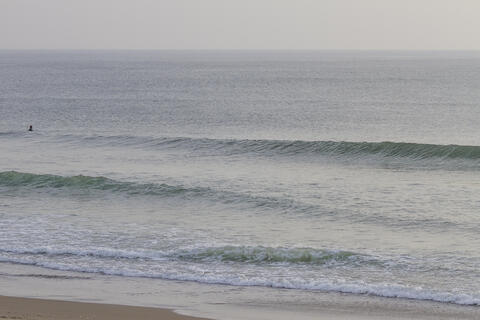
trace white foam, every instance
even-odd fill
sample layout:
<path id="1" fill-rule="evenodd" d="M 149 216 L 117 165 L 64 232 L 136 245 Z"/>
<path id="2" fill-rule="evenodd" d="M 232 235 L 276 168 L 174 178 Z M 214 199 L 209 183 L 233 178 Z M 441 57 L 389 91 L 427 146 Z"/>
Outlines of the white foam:
<path id="1" fill-rule="evenodd" d="M 383 297 L 425 300 L 463 305 L 480 305 L 480 295 L 476 294 L 457 292 L 445 292 L 419 287 L 413 287 L 396 284 L 377 284 L 358 282 L 349 282 L 333 281 L 323 278 L 312 280 L 303 279 L 299 277 L 291 276 L 276 278 L 269 278 L 258 274 L 253 277 L 245 277 L 233 272 L 205 272 L 200 269 L 196 272 L 180 272 L 180 268 L 172 268 L 163 272 L 148 272 L 119 267 L 82 265 L 76 264 L 51 262 L 25 258 L 7 257 L 0 255 L 0 262 L 5 262 L 32 265 L 56 270 L 103 274 L 108 275 L 131 277 L 143 277 L 170 280 L 191 281 L 210 284 L 221 284 L 239 286 L 258 286 L 287 289 L 310 290 L 326 292 L 336 292 L 358 294 L 365 294 Z"/>

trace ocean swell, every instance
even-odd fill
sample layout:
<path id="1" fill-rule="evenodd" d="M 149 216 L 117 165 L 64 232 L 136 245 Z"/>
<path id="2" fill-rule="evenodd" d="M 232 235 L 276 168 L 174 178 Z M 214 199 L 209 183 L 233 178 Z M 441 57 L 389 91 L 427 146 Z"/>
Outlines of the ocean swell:
<path id="1" fill-rule="evenodd" d="M 11 171 L 0 172 L 0 186 L 15 188 L 30 187 L 28 188 L 42 189 L 46 188 L 57 189 L 84 190 L 120 192 L 135 195 L 148 195 L 165 196 L 183 194 L 204 194 L 211 191 L 207 188 L 188 188 L 181 186 L 174 186 L 166 184 L 124 182 L 115 180 L 100 176 L 86 176 L 82 175 L 72 176 L 63 176 L 48 174 L 37 174 Z"/>
<path id="2" fill-rule="evenodd" d="M 160 137 L 122 136 L 86 136 L 64 135 L 57 138 L 65 142 L 91 144 L 101 146 L 132 146 L 151 149 L 160 148 L 182 148 L 190 150 L 216 153 L 220 152 L 226 155 L 245 154 L 251 153 L 269 155 L 273 154 L 294 156 L 299 155 L 324 155 L 349 157 L 370 156 L 378 156 L 386 158 L 409 158 L 418 160 L 425 159 L 449 159 L 480 160 L 480 146 L 428 144 L 403 142 L 360 142 L 338 141 L 306 141 L 302 140 L 228 139 L 195 138 L 183 137 Z"/>
<path id="3" fill-rule="evenodd" d="M 5 190 L 10 192 L 25 189 L 31 191 L 44 192 L 55 195 L 62 194 L 67 196 L 78 195 L 100 196 L 102 192 L 132 196 L 150 196 L 167 198 L 172 197 L 182 197 L 182 199 L 191 199 L 204 200 L 231 205 L 237 205 L 243 208 L 277 209 L 282 211 L 309 212 L 320 209 L 316 206 L 302 203 L 291 199 L 251 194 L 200 186 L 173 185 L 164 183 L 139 183 L 127 181 L 120 181 L 100 176 L 86 176 L 82 175 L 72 176 L 63 176 L 48 174 L 38 174 L 13 171 L 0 172 L 0 191 Z"/>
<path id="4" fill-rule="evenodd" d="M 49 195 L 69 197 L 73 196 L 102 197 L 107 193 L 131 197 L 143 197 L 176 198 L 189 201 L 204 201 L 215 204 L 224 204 L 239 210 L 254 209 L 264 212 L 274 212 L 278 214 L 294 214 L 298 217 L 302 216 L 315 217 L 323 216 L 337 219 L 347 219 L 351 222 L 388 225 L 395 227 L 422 228 L 429 228 L 442 229 L 455 227 L 470 231 L 476 232 L 476 228 L 471 229 L 470 225 L 462 226 L 449 220 L 424 218 L 420 225 L 418 218 L 406 219 L 401 217 L 377 215 L 373 220 L 370 215 L 346 209 L 332 208 L 323 205 L 293 199 L 286 196 L 278 196 L 254 194 L 246 192 L 238 192 L 225 189 L 200 186 L 189 186 L 161 183 L 141 183 L 115 180 L 101 176 L 64 176 L 49 174 L 38 174 L 13 171 L 0 172 L 0 192 L 11 193 L 19 190 L 23 191 L 45 193 Z"/>

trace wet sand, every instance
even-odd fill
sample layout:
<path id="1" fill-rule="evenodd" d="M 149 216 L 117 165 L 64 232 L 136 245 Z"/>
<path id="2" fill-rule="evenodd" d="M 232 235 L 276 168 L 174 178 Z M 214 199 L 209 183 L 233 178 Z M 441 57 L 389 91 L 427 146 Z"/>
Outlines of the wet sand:
<path id="1" fill-rule="evenodd" d="M 77 319 L 100 320 L 130 320 L 137 319 L 148 320 L 152 319 L 171 320 L 206 320 L 206 318 L 193 317 L 178 314 L 168 309 L 120 305 L 39 299 L 0 296 L 0 320 L 73 320 Z M 337 307 L 330 305 L 321 306 L 322 310 L 318 310 L 308 318 L 314 319 L 351 320 L 360 320 L 383 319 L 394 320 L 419 319 L 424 320 L 429 319 L 478 319 L 479 313 L 469 311 L 463 312 L 453 312 L 447 308 L 427 308 L 423 310 L 414 308 L 409 310 L 397 310 L 393 308 L 374 305 L 369 307 L 363 306 L 351 306 L 347 308 L 340 303 Z M 275 312 L 269 314 L 261 311 L 253 318 L 264 319 L 281 319 L 295 317 L 296 313 L 302 314 L 302 310 L 285 310 L 279 314 Z M 244 314 L 241 309 L 230 309 L 232 319 L 249 318 L 248 314 Z M 227 316 L 225 320 L 231 318 Z"/>
<path id="2" fill-rule="evenodd" d="M 166 309 L 117 305 L 50 300 L 12 297 L 0 296 L 0 319 L 14 320 L 72 320 L 77 319 L 100 320 L 126 320 L 139 319 L 148 320 L 152 319 L 173 320 L 202 320 L 203 318 L 190 317 L 177 314 L 170 310 Z"/>

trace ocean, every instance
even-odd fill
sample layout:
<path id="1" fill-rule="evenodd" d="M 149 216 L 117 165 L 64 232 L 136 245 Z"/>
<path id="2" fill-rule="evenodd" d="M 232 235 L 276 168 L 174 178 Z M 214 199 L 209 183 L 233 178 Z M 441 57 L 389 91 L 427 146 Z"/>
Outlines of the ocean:
<path id="1" fill-rule="evenodd" d="M 199 285 L 205 290 L 222 285 L 217 298 L 251 288 L 269 288 L 269 292 L 294 296 L 330 293 L 436 302 L 476 307 L 480 306 L 480 52 L 330 51 L 0 51 L 0 278 L 21 279 L 17 271 L 27 267 L 51 282 L 63 272 L 136 283 L 169 281 Z"/>

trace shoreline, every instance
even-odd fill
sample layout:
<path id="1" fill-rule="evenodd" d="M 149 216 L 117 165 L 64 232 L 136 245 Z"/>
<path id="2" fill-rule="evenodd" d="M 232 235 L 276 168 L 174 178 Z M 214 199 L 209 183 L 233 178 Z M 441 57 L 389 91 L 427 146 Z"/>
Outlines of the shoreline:
<path id="1" fill-rule="evenodd" d="M 454 319 L 472 320 L 480 318 L 480 306 L 465 306 L 447 303 L 419 300 L 380 297 L 365 295 L 328 292 L 302 291 L 291 289 L 278 289 L 263 287 L 240 287 L 168 280 L 121 277 L 52 270 L 37 267 L 0 263 L 0 320 L 44 320 L 89 319 L 94 320 L 155 319 L 178 320 L 212 319 L 221 320 L 227 319 L 236 320 L 287 320 L 291 319 L 308 320 L 320 319 L 349 320 L 385 319 L 390 320 L 441 320 Z"/>
<path id="2" fill-rule="evenodd" d="M 224 313 L 222 317 L 207 318 L 180 314 L 170 308 L 138 306 L 97 302 L 70 301 L 64 300 L 18 297 L 0 295 L 0 320 L 69 320 L 78 319 L 101 320 L 129 320 L 133 319 L 154 320 L 212 320 L 216 319 L 221 320 L 231 318 Z M 232 319 L 248 319 L 247 315 L 241 316 L 248 309 L 247 314 L 255 313 L 254 319 L 287 319 L 303 313 L 301 319 L 340 320 L 372 320 L 376 319 L 399 320 L 415 319 L 419 320 L 476 319 L 480 313 L 450 313 L 448 309 L 443 311 L 436 308 L 416 308 L 401 311 L 390 307 L 381 308 L 377 305 L 361 305 L 338 303 L 339 304 L 323 305 L 313 313 L 304 311 L 300 305 L 298 310 L 289 310 L 281 308 L 275 312 L 263 311 L 253 304 L 249 307 L 235 308 L 230 309 Z"/>
<path id="3" fill-rule="evenodd" d="M 0 296 L 0 319 L 11 320 L 20 320 L 24 319 L 33 320 L 38 319 L 61 320 L 82 319 L 97 320 L 95 319 L 110 320 L 119 320 L 136 319 L 151 320 L 155 319 L 170 320 L 209 320 L 204 318 L 181 315 L 169 309 L 109 304 L 100 303 L 78 302 L 44 299 L 16 297 Z"/>

